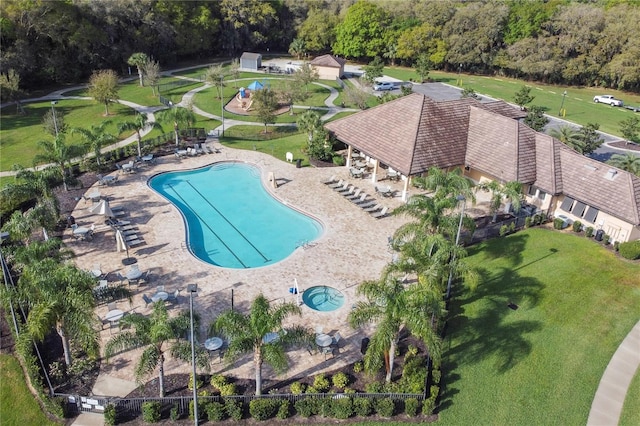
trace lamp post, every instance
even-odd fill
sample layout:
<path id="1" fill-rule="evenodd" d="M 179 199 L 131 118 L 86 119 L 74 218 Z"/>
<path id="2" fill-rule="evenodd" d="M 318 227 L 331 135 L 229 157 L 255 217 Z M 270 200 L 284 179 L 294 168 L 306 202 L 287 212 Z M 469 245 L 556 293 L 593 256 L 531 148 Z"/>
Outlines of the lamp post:
<path id="1" fill-rule="evenodd" d="M 458 195 L 456 198 L 458 202 L 463 201 L 462 209 L 461 209 L 455 244 L 456 248 L 458 246 L 460 237 L 465 208 L 466 204 L 466 200 L 464 196 Z M 453 264 L 450 269 L 450 272 L 447 285 L 446 300 L 449 300 L 451 292 L 452 281 L 453 277 Z M 455 252 L 451 260 L 452 264 L 455 260 Z"/>
<path id="2" fill-rule="evenodd" d="M 565 90 L 562 95 L 563 96 L 562 99 L 559 115 L 560 116 L 564 116 L 563 113 L 563 107 L 566 95 L 567 95 L 567 91 Z"/>
<path id="3" fill-rule="evenodd" d="M 55 101 L 51 101 L 52 115 L 53 120 L 54 124 L 55 132 L 57 138 L 59 134 L 57 123 L 55 110 L 54 106 L 59 102 L 54 100 Z"/>
<path id="4" fill-rule="evenodd" d="M 462 86 L 461 74 L 462 66 L 463 66 L 461 62 L 459 65 L 458 72 L 458 85 L 461 86 Z"/>
<path id="5" fill-rule="evenodd" d="M 221 107 L 222 127 L 222 135 L 224 138 L 224 111 L 223 92 L 223 83 L 224 75 L 221 74 L 220 79 L 220 95 Z"/>
<path id="6" fill-rule="evenodd" d="M 194 333 L 193 310 L 193 299 L 194 293 L 197 293 L 197 284 L 190 284 L 186 286 L 190 296 L 190 321 L 191 351 L 193 374 L 193 390 L 194 412 L 194 425 L 198 426 L 199 422 L 198 408 L 197 393 L 197 380 L 196 373 L 195 352 Z"/>

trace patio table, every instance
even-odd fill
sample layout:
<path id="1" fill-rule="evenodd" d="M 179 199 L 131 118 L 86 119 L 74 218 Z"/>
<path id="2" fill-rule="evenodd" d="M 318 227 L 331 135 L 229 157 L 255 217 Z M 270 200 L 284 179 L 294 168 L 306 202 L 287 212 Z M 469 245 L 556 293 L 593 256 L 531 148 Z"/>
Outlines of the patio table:
<path id="1" fill-rule="evenodd" d="M 217 350 L 221 348 L 223 344 L 223 340 L 221 338 L 217 337 L 212 337 L 206 340 L 205 339 L 204 345 L 207 350 L 213 351 Z"/>
<path id="2" fill-rule="evenodd" d="M 152 295 L 151 298 L 153 302 L 157 302 L 161 300 L 166 301 L 168 298 L 168 293 L 164 291 L 159 291 Z"/>
<path id="3" fill-rule="evenodd" d="M 131 270 L 126 273 L 126 277 L 128 280 L 132 280 L 139 279 L 142 275 L 142 271 L 141 271 L 138 269 L 134 269 L 132 270 Z"/>
<path id="4" fill-rule="evenodd" d="M 107 321 L 112 322 L 118 321 L 123 318 L 124 312 L 119 309 L 115 309 L 110 311 L 106 314 L 104 319 Z"/>
<path id="5" fill-rule="evenodd" d="M 319 347 L 328 347 L 330 346 L 332 342 L 332 338 L 330 335 L 324 334 L 318 334 L 315 339 L 316 343 Z"/>

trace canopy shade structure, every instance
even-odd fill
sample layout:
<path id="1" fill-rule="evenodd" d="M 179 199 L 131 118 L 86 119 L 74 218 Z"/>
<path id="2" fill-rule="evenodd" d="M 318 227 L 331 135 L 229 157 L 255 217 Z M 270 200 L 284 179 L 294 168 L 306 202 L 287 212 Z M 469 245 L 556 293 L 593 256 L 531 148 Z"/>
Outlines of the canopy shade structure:
<path id="1" fill-rule="evenodd" d="M 258 81 L 253 81 L 247 88 L 250 90 L 259 90 L 263 88 L 264 86 L 263 84 Z"/>
<path id="2" fill-rule="evenodd" d="M 107 217 L 111 218 L 115 216 L 107 200 L 103 199 L 98 203 L 88 209 L 90 213 L 97 214 Z"/>

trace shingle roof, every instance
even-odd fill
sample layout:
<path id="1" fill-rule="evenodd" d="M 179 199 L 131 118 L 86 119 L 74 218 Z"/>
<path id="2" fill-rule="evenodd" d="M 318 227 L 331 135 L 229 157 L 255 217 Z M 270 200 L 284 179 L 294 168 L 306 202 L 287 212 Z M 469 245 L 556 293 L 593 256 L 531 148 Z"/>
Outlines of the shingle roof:
<path id="1" fill-rule="evenodd" d="M 313 59 L 310 63 L 310 65 L 315 66 L 322 66 L 327 67 L 340 68 L 347 62 L 346 59 L 336 57 L 327 53 L 326 55 L 319 56 Z"/>
<path id="2" fill-rule="evenodd" d="M 244 52 L 241 57 L 241 59 L 248 59 L 253 60 L 261 58 L 261 54 L 257 53 L 248 52 Z"/>

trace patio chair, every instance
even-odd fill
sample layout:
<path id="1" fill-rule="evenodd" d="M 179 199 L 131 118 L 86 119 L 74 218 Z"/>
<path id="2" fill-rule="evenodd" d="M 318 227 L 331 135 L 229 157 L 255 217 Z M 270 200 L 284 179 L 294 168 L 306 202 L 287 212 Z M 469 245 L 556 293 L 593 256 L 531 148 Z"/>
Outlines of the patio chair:
<path id="1" fill-rule="evenodd" d="M 334 356 L 334 348 L 330 346 L 326 346 L 328 347 L 322 347 L 322 353 L 324 356 L 326 362 L 327 356 L 330 354 L 333 358 Z"/>
<path id="2" fill-rule="evenodd" d="M 330 346 L 330 347 L 334 348 L 339 351 L 339 343 L 341 339 L 341 337 L 340 332 L 336 332 L 332 338 L 332 342 Z"/>
<path id="3" fill-rule="evenodd" d="M 334 183 L 329 183 L 328 186 L 333 189 L 336 189 L 340 187 L 344 184 L 344 180 L 342 179 L 341 178 L 338 182 Z"/>
<path id="4" fill-rule="evenodd" d="M 316 335 L 323 334 L 323 326 L 316 326 L 315 329 L 315 333 Z"/>
<path id="5" fill-rule="evenodd" d="M 362 191 L 361 187 L 354 192 L 354 193 L 350 195 L 346 195 L 345 197 L 351 201 L 356 200 L 359 198 Z"/>
<path id="6" fill-rule="evenodd" d="M 342 188 L 334 189 L 339 193 L 343 193 L 348 191 L 355 186 L 353 185 L 352 185 L 347 182 L 346 181 Z"/>
<path id="7" fill-rule="evenodd" d="M 382 210 L 383 207 L 379 204 L 375 204 L 375 205 L 371 207 L 363 208 L 364 211 L 370 213 L 374 213 L 380 210 Z"/>
<path id="8" fill-rule="evenodd" d="M 332 175 L 328 180 L 323 182 L 325 185 L 329 185 L 335 183 L 336 181 L 336 176 L 334 175 Z"/>
<path id="9" fill-rule="evenodd" d="M 337 186 L 333 186 L 332 188 L 336 191 L 339 192 L 347 190 L 350 184 L 347 182 L 341 180 L 342 183 Z"/>
<path id="10" fill-rule="evenodd" d="M 372 213 L 372 216 L 377 219 L 380 219 L 386 217 L 388 214 L 388 207 L 385 206 L 381 211 L 376 213 Z"/>
<path id="11" fill-rule="evenodd" d="M 170 303 L 174 304 L 178 304 L 178 299 L 181 289 L 178 289 L 173 292 L 175 293 L 170 293 L 167 300 Z"/>
<path id="12" fill-rule="evenodd" d="M 153 302 L 150 297 L 146 294 L 143 294 L 142 296 L 143 300 L 145 303 L 145 307 L 148 307 L 148 305 L 153 303 Z"/>
<path id="13" fill-rule="evenodd" d="M 341 191 L 340 193 L 346 198 L 348 198 L 354 195 L 357 188 L 353 185 L 346 191 Z"/>
<path id="14" fill-rule="evenodd" d="M 367 197 L 369 196 L 365 193 L 363 193 L 358 197 L 353 197 L 350 199 L 354 204 L 359 205 L 366 203 Z"/>

